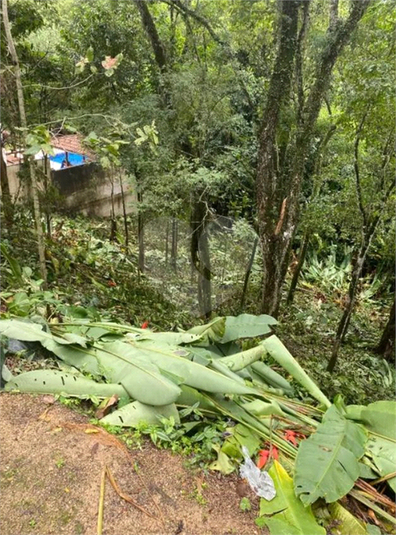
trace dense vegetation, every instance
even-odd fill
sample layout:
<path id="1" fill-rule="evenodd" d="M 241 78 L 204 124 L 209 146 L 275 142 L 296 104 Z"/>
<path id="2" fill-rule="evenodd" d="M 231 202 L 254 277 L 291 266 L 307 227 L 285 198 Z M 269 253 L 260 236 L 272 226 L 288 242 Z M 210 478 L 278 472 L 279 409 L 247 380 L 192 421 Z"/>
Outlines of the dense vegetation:
<path id="1" fill-rule="evenodd" d="M 143 0 L 125 1 L 105 0 L 2 0 L 2 149 L 25 149 L 19 179 L 30 188 L 29 198 L 11 198 L 4 157 L 1 168 L 2 268 L 1 320 L 20 319 L 50 326 L 76 321 L 108 322 L 177 333 L 217 317 L 267 314 L 279 320 L 274 331 L 329 400 L 338 399 L 337 410 L 343 411 L 343 403 L 357 405 L 393 398 L 395 384 L 394 353 L 395 153 L 394 91 L 395 11 L 393 1 L 367 0 Z M 78 132 L 112 180 L 123 172 L 125 189 L 134 192 L 134 212 L 121 218 L 92 219 L 64 210 L 64 201 L 33 158 L 39 150 L 51 155 L 50 136 Z M 22 337 L 27 346 L 14 346 L 4 338 L 1 347 L 6 349 L 6 382 L 11 374 L 59 365 L 36 342 Z M 296 380 L 294 395 L 301 402 L 313 404 L 312 392 Z M 241 334 L 238 348 L 228 354 L 257 347 L 257 339 L 245 340 Z M 224 431 L 219 419 L 206 439 L 216 442 Z M 182 450 L 180 430 L 168 434 Z M 381 529 L 390 529 L 388 518 Z"/>

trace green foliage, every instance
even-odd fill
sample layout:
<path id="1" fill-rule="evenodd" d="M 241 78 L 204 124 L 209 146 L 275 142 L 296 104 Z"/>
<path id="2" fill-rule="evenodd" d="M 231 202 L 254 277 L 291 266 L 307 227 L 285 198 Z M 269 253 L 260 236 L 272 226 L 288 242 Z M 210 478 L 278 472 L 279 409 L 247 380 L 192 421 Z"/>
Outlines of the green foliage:
<path id="1" fill-rule="evenodd" d="M 334 404 L 326 412 L 321 423 L 314 434 L 302 443 L 299 449 L 296 461 L 294 484 L 296 493 L 305 505 L 313 504 L 318 498 L 323 497 L 328 504 L 334 502 L 351 490 L 359 474 L 358 460 L 364 455 L 367 438 L 367 434 L 362 427 L 349 421 L 341 414 Z"/>

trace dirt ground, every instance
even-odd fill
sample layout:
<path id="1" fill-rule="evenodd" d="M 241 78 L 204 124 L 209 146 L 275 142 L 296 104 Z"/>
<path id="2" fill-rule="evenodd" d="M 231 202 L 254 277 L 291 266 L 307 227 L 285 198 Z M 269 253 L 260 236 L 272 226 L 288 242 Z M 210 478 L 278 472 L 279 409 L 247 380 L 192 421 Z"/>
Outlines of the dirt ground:
<path id="1" fill-rule="evenodd" d="M 251 512 L 241 512 L 239 505 L 243 492 L 236 476 L 225 477 L 215 473 L 205 474 L 184 468 L 184 459 L 168 451 L 158 450 L 148 441 L 141 449 L 126 451 L 114 437 L 103 431 L 98 432 L 89 425 L 86 418 L 58 403 L 48 404 L 48 397 L 1 393 L 0 398 L 0 493 L 0 534 L 5 535 L 61 535 L 95 535 L 97 531 L 98 508 L 102 470 L 107 465 L 119 488 L 153 517 L 148 516 L 118 495 L 107 477 L 105 487 L 103 535 L 146 535 L 151 534 L 188 535 L 250 535 L 265 533 L 253 524 L 258 508 L 258 499 L 248 492 L 252 505 Z"/>

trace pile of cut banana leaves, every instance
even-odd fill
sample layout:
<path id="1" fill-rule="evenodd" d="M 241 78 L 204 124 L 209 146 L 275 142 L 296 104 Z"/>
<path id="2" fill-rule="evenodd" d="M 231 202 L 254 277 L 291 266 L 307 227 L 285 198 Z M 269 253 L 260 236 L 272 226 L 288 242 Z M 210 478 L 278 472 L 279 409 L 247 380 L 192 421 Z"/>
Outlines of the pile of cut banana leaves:
<path id="1" fill-rule="evenodd" d="M 272 535 L 371 535 L 395 532 L 395 505 L 393 499 L 396 488 L 396 402 L 380 401 L 365 406 L 357 405 L 346 406 L 340 396 L 331 402 L 297 362 L 273 331 L 276 321 L 270 316 L 245 314 L 235 317 L 220 317 L 184 332 L 159 332 L 111 322 L 66 318 L 61 322 L 51 323 L 14 319 L 0 320 L 0 336 L 21 341 L 38 343 L 59 359 L 59 368 L 24 372 L 16 377 L 7 372 L 5 390 L 32 393 L 57 394 L 82 398 L 115 398 L 119 404 L 100 421 L 109 424 L 133 428 L 144 422 L 155 426 L 161 418 L 172 418 L 177 424 L 191 412 L 185 410 L 195 406 L 207 418 L 219 418 L 232 422 L 220 447 L 216 445 L 218 459 L 210 467 L 229 474 L 241 464 L 243 445 L 260 467 L 266 469 L 274 481 L 276 496 L 271 501 L 261 498 L 258 524 L 267 526 Z M 312 403 L 302 402 L 297 395 L 303 389 L 312 399 Z M 241 351 L 241 340 L 250 339 L 252 348 Z M 264 362 L 275 364 L 280 374 Z"/>

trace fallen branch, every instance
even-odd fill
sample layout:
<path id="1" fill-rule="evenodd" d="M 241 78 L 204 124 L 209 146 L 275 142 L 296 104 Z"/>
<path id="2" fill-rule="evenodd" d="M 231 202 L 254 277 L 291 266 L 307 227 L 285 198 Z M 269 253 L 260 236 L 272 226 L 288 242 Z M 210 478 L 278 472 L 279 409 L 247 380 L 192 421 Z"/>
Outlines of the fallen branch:
<path id="1" fill-rule="evenodd" d="M 104 467 L 102 471 L 101 477 L 100 494 L 99 501 L 98 516 L 97 531 L 97 535 L 102 535 L 103 527 L 104 502 L 105 488 L 106 471 L 106 467 Z"/>
<path id="2" fill-rule="evenodd" d="M 123 499 L 145 514 L 151 518 L 156 518 L 152 514 L 148 512 L 142 507 L 132 498 L 126 494 L 122 492 L 122 491 L 116 482 L 109 468 L 106 465 L 106 472 L 110 482 L 114 489 L 117 494 Z"/>

